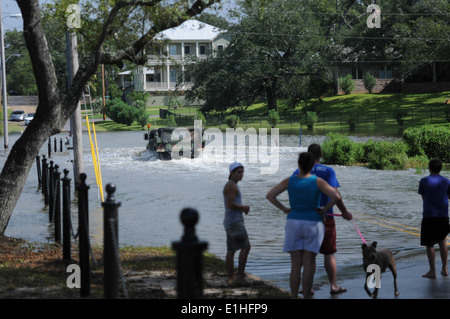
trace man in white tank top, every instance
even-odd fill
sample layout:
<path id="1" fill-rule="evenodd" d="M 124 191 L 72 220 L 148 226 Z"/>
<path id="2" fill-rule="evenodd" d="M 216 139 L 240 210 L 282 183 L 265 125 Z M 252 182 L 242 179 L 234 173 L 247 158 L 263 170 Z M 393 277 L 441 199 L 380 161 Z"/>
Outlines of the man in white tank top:
<path id="1" fill-rule="evenodd" d="M 230 165 L 229 170 L 230 172 L 229 179 L 223 190 L 225 211 L 224 224 L 227 236 L 227 247 L 226 264 L 229 283 L 236 282 L 244 282 L 245 267 L 247 262 L 247 258 L 251 247 L 246 229 L 244 223 L 243 213 L 248 214 L 250 209 L 250 206 L 242 204 L 242 200 L 240 190 L 237 183 L 242 180 L 244 173 L 244 168 L 242 164 L 234 162 Z M 240 250 L 238 265 L 238 270 L 236 276 L 234 274 L 234 256 L 237 250 Z"/>

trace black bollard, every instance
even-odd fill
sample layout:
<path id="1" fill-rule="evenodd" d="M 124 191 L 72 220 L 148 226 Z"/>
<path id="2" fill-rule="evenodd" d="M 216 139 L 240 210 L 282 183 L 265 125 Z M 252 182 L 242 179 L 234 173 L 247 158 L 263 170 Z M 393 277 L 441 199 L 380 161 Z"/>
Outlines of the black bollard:
<path id="1" fill-rule="evenodd" d="M 54 207 L 54 201 L 55 197 L 54 190 L 54 168 L 53 161 L 50 161 L 50 164 L 48 176 L 48 184 L 49 194 L 48 199 L 49 205 L 48 203 L 49 209 L 49 221 L 51 222 L 53 221 Z"/>
<path id="2" fill-rule="evenodd" d="M 71 260 L 71 221 L 70 210 L 71 212 L 70 205 L 70 184 L 71 180 L 68 176 L 69 171 L 66 169 L 64 169 L 64 176 L 62 179 L 63 184 L 62 187 L 62 195 L 63 209 L 62 213 L 63 225 L 62 229 L 63 233 L 63 261 L 67 261 Z"/>
<path id="3" fill-rule="evenodd" d="M 57 150 L 57 140 L 55 136 L 54 141 L 54 151 L 56 154 Z"/>
<path id="4" fill-rule="evenodd" d="M 177 297 L 180 299 L 202 298 L 203 294 L 203 251 L 207 249 L 208 244 L 207 242 L 199 241 L 195 233 L 195 226 L 198 222 L 199 216 L 196 210 L 190 208 L 186 208 L 182 210 L 180 217 L 181 221 L 184 226 L 184 234 L 181 241 L 173 242 L 171 247 L 177 252 Z"/>
<path id="5" fill-rule="evenodd" d="M 63 152 L 63 140 L 64 139 L 60 138 L 60 152 Z"/>
<path id="6" fill-rule="evenodd" d="M 89 231 L 88 208 L 88 194 L 89 186 L 86 185 L 86 174 L 82 173 L 80 176 L 80 183 L 78 187 L 78 220 L 79 226 L 79 258 L 81 274 L 81 280 L 80 296 L 85 297 L 90 295 L 90 273 L 89 244 Z"/>
<path id="7" fill-rule="evenodd" d="M 48 143 L 48 156 L 50 159 L 51 155 L 51 139 L 49 136 Z"/>
<path id="8" fill-rule="evenodd" d="M 42 164 L 42 192 L 44 196 L 44 204 L 47 205 L 48 205 L 48 164 L 45 155 L 43 155 Z"/>
<path id="9" fill-rule="evenodd" d="M 107 196 L 106 201 L 102 203 L 102 207 L 104 207 L 104 288 L 105 298 L 112 299 L 117 299 L 119 296 L 119 266 L 117 262 L 119 254 L 118 246 L 118 208 L 121 204 L 115 202 L 114 194 L 116 189 L 115 185 L 107 184 L 106 188 Z"/>
<path id="10" fill-rule="evenodd" d="M 61 173 L 58 171 L 59 167 L 57 164 L 55 167 L 54 177 L 55 191 L 55 198 L 54 203 L 55 201 L 54 214 L 54 225 L 55 241 L 60 243 L 61 239 L 61 192 L 60 177 Z"/>
<path id="11" fill-rule="evenodd" d="M 38 175 L 38 186 L 41 187 L 42 183 L 42 178 L 40 157 L 38 154 L 36 157 L 37 177 Z"/>

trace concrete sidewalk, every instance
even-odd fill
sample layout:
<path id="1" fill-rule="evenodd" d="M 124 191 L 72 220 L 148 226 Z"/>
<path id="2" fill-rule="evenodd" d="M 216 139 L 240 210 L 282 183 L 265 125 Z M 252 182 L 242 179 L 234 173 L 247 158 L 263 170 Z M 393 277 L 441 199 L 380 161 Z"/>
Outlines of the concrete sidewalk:
<path id="1" fill-rule="evenodd" d="M 441 264 L 439 253 L 437 249 L 436 254 L 436 263 L 437 275 L 436 279 L 422 278 L 423 275 L 429 270 L 428 261 L 425 253 L 403 260 L 404 259 L 397 260 L 397 269 L 398 275 L 397 280 L 397 284 L 400 295 L 395 297 L 394 293 L 393 278 L 392 274 L 389 270 L 382 274 L 381 283 L 381 287 L 378 293 L 378 299 L 450 299 L 450 276 L 445 277 L 440 274 Z M 364 289 L 365 275 L 361 265 L 361 277 L 346 279 L 338 276 L 338 284 L 348 291 L 342 294 L 332 295 L 329 292 L 329 286 L 327 285 L 315 290 L 314 299 L 370 299 Z"/>

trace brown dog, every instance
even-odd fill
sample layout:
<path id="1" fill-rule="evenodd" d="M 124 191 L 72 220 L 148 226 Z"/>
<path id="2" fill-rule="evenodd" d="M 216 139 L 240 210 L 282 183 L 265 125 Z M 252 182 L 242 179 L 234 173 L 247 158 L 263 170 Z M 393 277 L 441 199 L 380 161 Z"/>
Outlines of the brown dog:
<path id="1" fill-rule="evenodd" d="M 366 279 L 364 287 L 365 290 L 370 297 L 376 298 L 378 293 L 378 289 L 376 286 L 372 294 L 368 287 L 367 283 L 367 279 L 371 274 L 367 270 L 368 266 L 372 264 L 377 264 L 380 268 L 380 275 L 385 272 L 388 267 L 393 274 L 394 282 L 395 295 L 398 296 L 399 292 L 397 288 L 396 277 L 397 279 L 397 273 L 395 260 L 392 253 L 389 249 L 376 250 L 377 242 L 373 242 L 369 247 L 365 242 L 362 246 L 363 262 L 363 266 L 366 273 Z"/>

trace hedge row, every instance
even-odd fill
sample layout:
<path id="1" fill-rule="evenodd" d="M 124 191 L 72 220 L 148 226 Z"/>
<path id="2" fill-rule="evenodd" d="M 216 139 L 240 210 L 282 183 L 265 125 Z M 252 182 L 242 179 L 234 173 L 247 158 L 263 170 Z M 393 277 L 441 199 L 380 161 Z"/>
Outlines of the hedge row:
<path id="1" fill-rule="evenodd" d="M 407 167 L 408 163 L 407 146 L 404 142 L 400 141 L 391 142 L 387 141 L 376 141 L 370 140 L 364 143 L 359 143 L 351 141 L 348 137 L 335 133 L 327 134 L 328 139 L 322 144 L 323 158 L 324 163 L 341 165 L 364 164 L 373 169 L 403 169 Z"/>
<path id="2" fill-rule="evenodd" d="M 430 125 L 426 125 L 422 127 L 410 128 L 404 131 L 403 137 L 403 141 L 376 141 L 370 140 L 364 143 L 353 142 L 346 136 L 335 133 L 331 133 L 327 134 L 327 139 L 322 146 L 324 163 L 342 165 L 363 164 L 374 169 L 404 169 L 409 167 L 426 168 L 430 158 L 439 158 L 446 163 L 450 163 L 450 127 L 438 127 Z"/>

